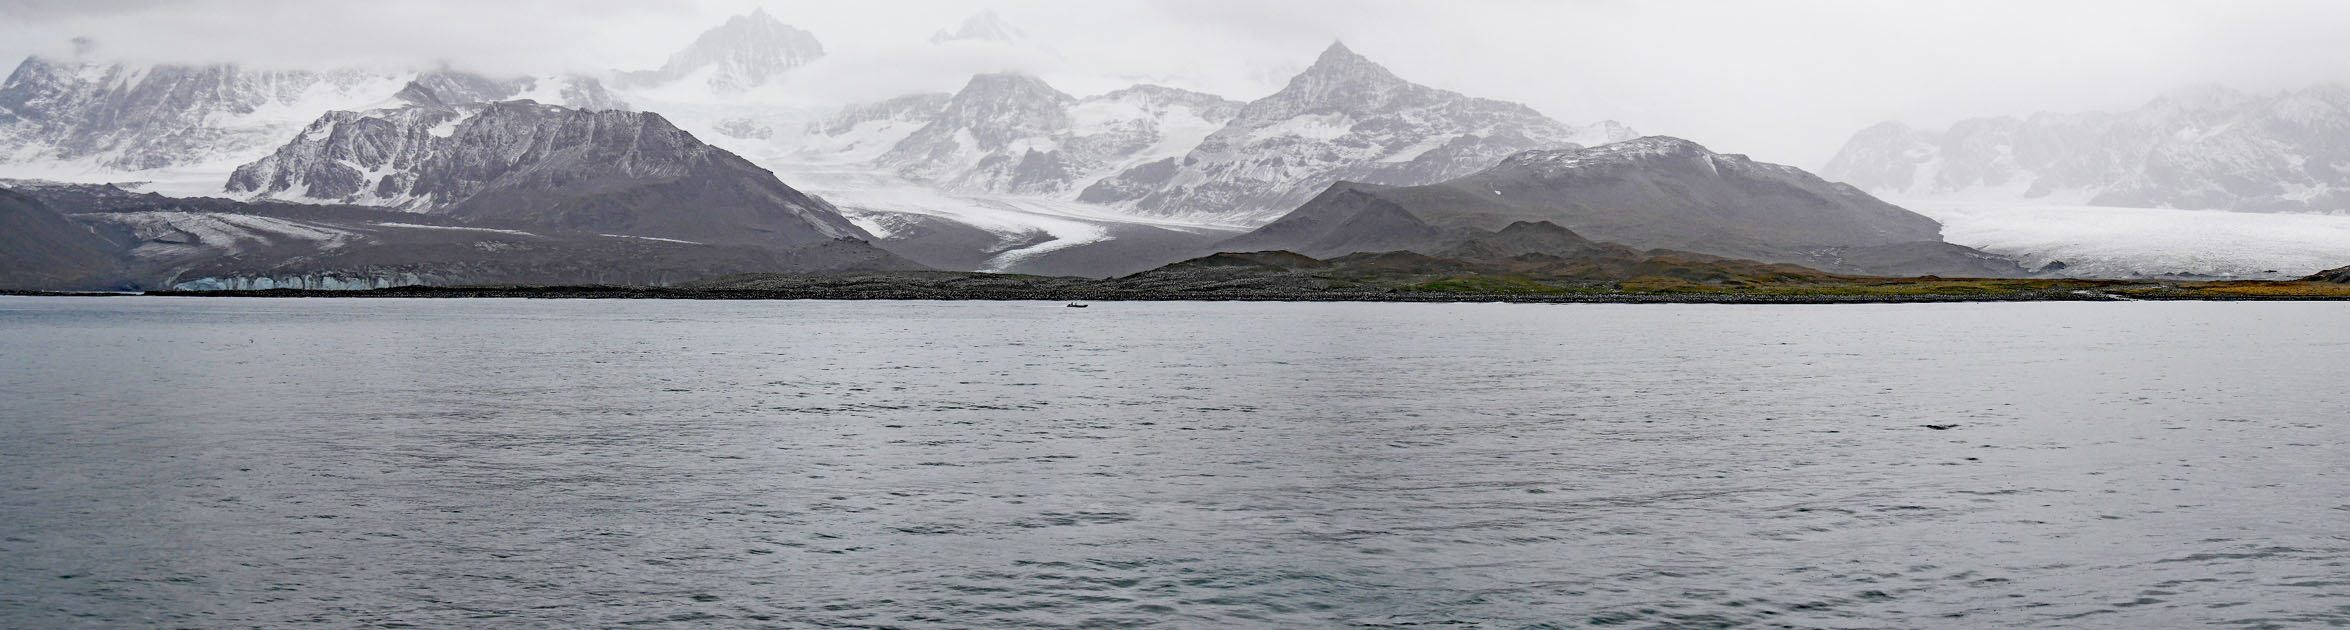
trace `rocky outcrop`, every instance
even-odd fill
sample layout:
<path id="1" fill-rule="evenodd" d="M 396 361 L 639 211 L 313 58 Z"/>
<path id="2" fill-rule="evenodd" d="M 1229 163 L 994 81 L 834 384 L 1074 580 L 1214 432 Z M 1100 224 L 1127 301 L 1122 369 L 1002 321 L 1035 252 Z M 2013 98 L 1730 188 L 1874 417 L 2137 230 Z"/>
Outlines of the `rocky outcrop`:
<path id="1" fill-rule="evenodd" d="M 2350 284 L 2350 267 L 2342 267 L 2319 272 L 2301 280 L 2312 282 L 2325 282 Z"/>
<path id="2" fill-rule="evenodd" d="M 1645 256 L 1637 250 L 1621 245 L 1590 240 L 1566 228 L 1547 221 L 1518 221 L 1491 233 L 1473 233 L 1431 253 L 1438 257 L 1476 262 L 1495 263 L 1518 260 L 1534 256 L 1578 260 L 1615 260 L 1638 259 Z"/>
<path id="3" fill-rule="evenodd" d="M 1296 210 L 1256 229 L 1211 246 L 1216 252 L 1289 251 L 1313 257 L 1332 257 L 1350 253 L 1438 248 L 1446 238 L 1446 231 L 1431 225 L 1396 201 L 1376 194 L 1389 187 L 1342 182 L 1334 185 Z"/>

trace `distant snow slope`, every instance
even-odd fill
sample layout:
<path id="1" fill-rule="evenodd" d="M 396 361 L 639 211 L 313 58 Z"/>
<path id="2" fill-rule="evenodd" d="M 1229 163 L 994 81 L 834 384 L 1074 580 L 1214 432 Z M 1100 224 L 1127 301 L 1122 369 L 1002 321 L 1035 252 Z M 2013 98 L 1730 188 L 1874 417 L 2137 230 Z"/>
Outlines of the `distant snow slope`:
<path id="1" fill-rule="evenodd" d="M 2078 277 L 2141 277 L 2168 274 L 2265 279 L 2294 278 L 2350 264 L 2350 216 L 2339 215 L 2243 213 L 2239 212 L 2080 206 L 2009 205 L 1931 200 L 1902 200 L 1895 203 L 1943 222 L 1946 241 L 2020 259 L 2034 269 L 2059 260 L 2069 266 L 2059 274 Z"/>
<path id="2" fill-rule="evenodd" d="M 2257 96 L 2214 87 L 2178 92 L 2126 112 L 2046 113 L 1961 120 L 1942 131 L 1915 129 L 1896 121 L 1858 131 L 1823 169 L 1822 176 L 1883 194 L 1906 197 L 2002 199 L 2007 203 L 2232 210 L 2258 212 L 2350 212 L 2350 84 L 2320 84 L 2296 91 Z"/>

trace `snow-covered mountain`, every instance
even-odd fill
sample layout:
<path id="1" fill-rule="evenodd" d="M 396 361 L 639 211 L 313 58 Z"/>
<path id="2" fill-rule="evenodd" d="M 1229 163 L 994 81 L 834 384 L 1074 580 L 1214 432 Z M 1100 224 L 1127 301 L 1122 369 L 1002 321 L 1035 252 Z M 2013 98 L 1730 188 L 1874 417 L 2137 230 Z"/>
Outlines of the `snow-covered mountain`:
<path id="1" fill-rule="evenodd" d="M 1077 100 L 1032 76 L 1005 73 L 976 75 L 945 106 L 937 116 L 882 155 L 880 162 L 916 179 L 934 182 L 953 188 L 994 189 L 1027 193 L 1053 185 L 1063 174 L 1057 139 L 1071 127 L 1068 110 Z"/>
<path id="2" fill-rule="evenodd" d="M 371 108 L 409 102 L 459 104 L 523 98 L 593 109 L 625 108 L 593 78 L 555 75 L 498 79 L 447 69 L 422 72 L 358 69 L 326 71 L 259 70 L 224 64 L 203 66 L 47 60 L 26 58 L 0 87 L 0 164 L 15 172 L 46 174 L 62 171 L 131 174 L 159 169 L 210 168 L 217 172 L 265 154 L 326 111 Z"/>
<path id="3" fill-rule="evenodd" d="M 814 61 L 825 54 L 822 46 L 811 33 L 783 23 L 760 8 L 750 13 L 732 18 L 723 24 L 705 32 L 689 45 L 671 56 L 659 69 L 623 73 L 619 82 L 626 87 L 653 87 L 692 81 L 720 93 L 736 93 L 763 85 L 782 73 Z"/>
<path id="4" fill-rule="evenodd" d="M 357 71 L 328 72 L 256 70 L 230 65 L 202 66 L 62 61 L 34 57 L 25 59 L 0 87 L 0 163 L 62 162 L 122 172 L 190 165 L 249 156 L 250 150 L 280 143 L 290 132 L 327 109 L 365 106 L 387 100 L 412 78 L 406 74 Z"/>
<path id="5" fill-rule="evenodd" d="M 2205 88 L 2164 96 L 2136 109 L 2117 113 L 2047 113 L 1962 120 L 1939 132 L 1915 129 L 1895 121 L 1860 130 L 1824 168 L 1821 174 L 1890 196 L 2153 208 L 2210 209 L 2263 212 L 2350 212 L 2350 86 L 2326 84 L 2267 96 L 2248 95 L 2221 88 Z"/>
<path id="6" fill-rule="evenodd" d="M 1634 134 L 1620 125 L 1605 122 L 1589 132 L 1552 120 L 1524 105 L 1470 97 L 1409 82 L 1336 43 L 1280 91 L 1241 107 L 1234 118 L 1184 155 L 1138 165 L 1086 187 L 1079 198 L 1084 201 L 1125 206 L 1153 216 L 1190 217 L 1236 224 L 1259 224 L 1290 210 L 1338 180 L 1397 185 L 1425 184 L 1465 175 L 1493 165 L 1507 155 L 1540 148 L 1573 148 L 1589 141 L 1629 139 Z"/>
<path id="7" fill-rule="evenodd" d="M 810 124 L 806 132 L 807 139 L 799 149 L 800 155 L 813 160 L 831 162 L 869 162 L 890 150 L 938 117 L 952 98 L 952 94 L 940 92 L 910 94 L 878 102 L 845 106 L 822 121 Z"/>
<path id="8" fill-rule="evenodd" d="M 957 190 L 1064 196 L 1110 174 L 1135 165 L 1179 156 L 1238 112 L 1239 104 L 1221 97 L 1160 86 L 1138 86 L 1082 99 L 1065 94 L 1032 76 L 1006 73 L 975 76 L 923 123 L 878 157 L 876 162 L 910 178 Z M 859 119 L 898 120 L 901 115 L 918 113 L 924 100 L 901 100 L 856 110 Z M 843 138 L 892 133 L 899 127 L 841 120 L 825 129 Z"/>
<path id="9" fill-rule="evenodd" d="M 724 150 L 707 145 L 656 114 L 620 111 L 587 111 L 525 101 L 449 107 L 414 106 L 364 112 L 334 112 L 322 117 L 270 156 L 238 168 L 228 180 L 227 190 L 263 199 L 396 207 L 473 221 L 723 244 L 797 246 L 840 238 L 871 238 L 826 202 L 785 185 L 770 172 Z"/>

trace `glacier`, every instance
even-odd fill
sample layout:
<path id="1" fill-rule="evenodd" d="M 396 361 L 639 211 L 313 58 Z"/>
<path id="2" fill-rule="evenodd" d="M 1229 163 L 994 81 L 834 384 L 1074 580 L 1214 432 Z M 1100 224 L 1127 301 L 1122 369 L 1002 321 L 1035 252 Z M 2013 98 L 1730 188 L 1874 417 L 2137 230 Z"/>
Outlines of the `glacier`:
<path id="1" fill-rule="evenodd" d="M 1946 241 L 2014 258 L 2035 269 L 2061 260 L 2066 266 L 2053 274 L 2071 277 L 2137 277 L 2180 276 L 2237 279 L 2291 279 L 2350 264 L 2350 214 L 2263 213 L 2076 205 L 2002 204 L 1992 202 L 1936 199 L 1897 199 L 1892 202 L 1942 222 Z"/>

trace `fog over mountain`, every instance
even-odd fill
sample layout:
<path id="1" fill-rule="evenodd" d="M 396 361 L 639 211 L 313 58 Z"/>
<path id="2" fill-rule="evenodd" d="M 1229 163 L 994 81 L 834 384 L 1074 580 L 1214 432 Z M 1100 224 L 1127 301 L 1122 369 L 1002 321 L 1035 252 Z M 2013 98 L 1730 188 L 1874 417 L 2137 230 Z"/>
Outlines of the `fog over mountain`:
<path id="1" fill-rule="evenodd" d="M 97 52 L 137 59 L 330 67 L 385 60 L 427 68 L 444 62 L 493 75 L 658 69 L 710 27 L 758 8 L 821 39 L 825 56 L 802 69 L 840 103 L 873 101 L 913 92 L 953 92 L 977 72 L 1023 71 L 1078 97 L 1146 82 L 1248 101 L 1276 92 L 1333 40 L 1431 87 L 1519 103 L 1563 121 L 1621 120 L 1644 133 L 1667 134 L 1807 168 L 1823 166 L 1853 131 L 1890 119 L 1934 129 L 1964 118 L 2043 111 L 2123 111 L 2184 86 L 2214 83 L 2262 94 L 2350 78 L 2349 4 L 2319 0 L 2133 2 L 2121 0 L 1867 2 L 1860 0 L 1809 0 L 1765 3 L 1496 1 L 1463 7 L 1405 0 L 1140 0 L 1109 2 L 911 0 L 888 3 L 621 0 L 476 2 L 437 0 L 407 2 L 260 0 L 16 0 L 0 6 L 0 59 L 71 54 L 76 35 L 93 38 Z M 983 8 L 1017 31 L 1033 51 L 976 38 L 933 44 L 933 36 L 963 34 Z"/>

